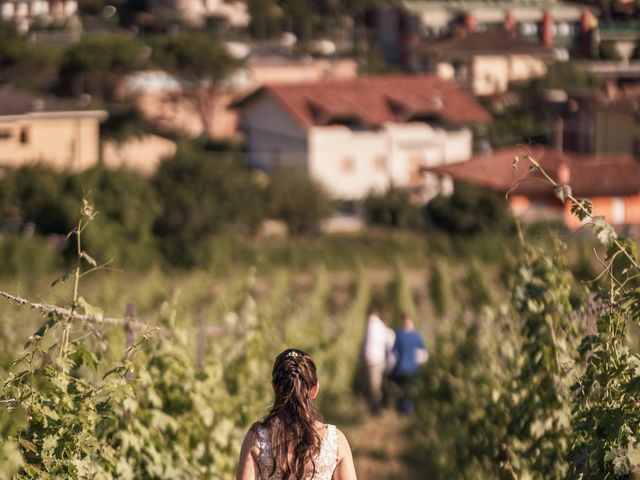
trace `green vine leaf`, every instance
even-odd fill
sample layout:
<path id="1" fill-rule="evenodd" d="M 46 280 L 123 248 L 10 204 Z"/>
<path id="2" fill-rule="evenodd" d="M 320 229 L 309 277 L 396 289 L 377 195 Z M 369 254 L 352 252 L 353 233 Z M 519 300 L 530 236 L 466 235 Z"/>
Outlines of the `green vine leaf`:
<path id="1" fill-rule="evenodd" d="M 593 226 L 596 237 L 601 244 L 606 247 L 610 247 L 618 237 L 612 225 L 607 222 L 603 216 L 597 216 L 592 218 L 593 222 Z"/>
<path id="2" fill-rule="evenodd" d="M 574 216 L 578 217 L 579 220 L 583 221 L 588 218 L 592 216 L 593 208 L 592 202 L 588 199 L 579 199 L 575 202 L 572 202 L 571 208 L 571 212 Z"/>
<path id="3" fill-rule="evenodd" d="M 572 191 L 570 186 L 566 184 L 562 184 L 557 186 L 553 188 L 553 192 L 560 200 L 563 204 L 571 195 Z"/>

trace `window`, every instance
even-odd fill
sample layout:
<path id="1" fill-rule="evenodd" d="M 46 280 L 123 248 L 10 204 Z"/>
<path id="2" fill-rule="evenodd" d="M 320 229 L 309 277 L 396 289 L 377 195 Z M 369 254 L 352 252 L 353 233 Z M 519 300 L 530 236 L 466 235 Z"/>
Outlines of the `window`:
<path id="1" fill-rule="evenodd" d="M 353 173 L 355 170 L 355 159 L 352 157 L 346 157 L 342 159 L 341 164 L 341 169 L 342 173 Z"/>
<path id="2" fill-rule="evenodd" d="M 386 171 L 386 157 L 383 155 L 379 155 L 374 158 L 373 163 L 374 169 L 377 171 L 382 171 L 382 172 Z"/>
<path id="3" fill-rule="evenodd" d="M 30 138 L 29 134 L 29 130 L 28 127 L 22 127 L 20 131 L 20 142 L 21 144 L 25 144 L 29 143 Z"/>
<path id="4" fill-rule="evenodd" d="M 0 140 L 6 140 L 11 138 L 12 137 L 12 133 L 10 129 L 6 128 L 4 129 L 0 129 Z"/>

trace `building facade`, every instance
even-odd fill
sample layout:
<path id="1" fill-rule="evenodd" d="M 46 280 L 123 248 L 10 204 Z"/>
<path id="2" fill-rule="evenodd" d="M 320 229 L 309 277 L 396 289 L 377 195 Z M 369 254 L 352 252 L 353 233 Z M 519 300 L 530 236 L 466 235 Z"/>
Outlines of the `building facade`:
<path id="1" fill-rule="evenodd" d="M 100 159 L 100 122 L 106 119 L 107 113 L 103 111 L 90 110 L 71 102 L 60 100 L 53 97 L 36 97 L 31 94 L 3 86 L 0 90 L 0 168 L 15 168 L 31 164 L 41 163 L 59 170 L 79 171 L 96 165 Z"/>
<path id="2" fill-rule="evenodd" d="M 281 168 L 298 168 L 321 182 L 335 198 L 359 199 L 374 191 L 383 191 L 393 186 L 418 190 L 427 188 L 426 179 L 422 172 L 425 167 L 464 161 L 472 156 L 472 136 L 470 124 L 488 122 L 489 116 L 470 95 L 434 75 L 419 76 L 370 77 L 351 80 L 267 86 L 240 102 L 242 130 L 246 133 L 250 162 L 256 168 L 271 171 Z"/>

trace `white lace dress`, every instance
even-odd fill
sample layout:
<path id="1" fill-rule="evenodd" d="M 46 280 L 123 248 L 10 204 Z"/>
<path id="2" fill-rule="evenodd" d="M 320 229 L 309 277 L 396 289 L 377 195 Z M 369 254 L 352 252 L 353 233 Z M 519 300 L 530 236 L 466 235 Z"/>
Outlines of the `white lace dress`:
<path id="1" fill-rule="evenodd" d="M 315 476 L 310 473 L 305 476 L 303 480 L 331 480 L 334 471 L 338 462 L 338 452 L 336 428 L 334 425 L 326 425 L 326 434 L 323 440 L 319 454 L 314 460 L 315 464 Z M 258 461 L 260 470 L 261 480 L 283 480 L 282 473 L 277 470 L 272 478 L 268 476 L 273 467 L 273 460 L 270 441 L 267 429 L 260 425 L 257 429 L 258 438 L 257 443 L 259 454 Z"/>

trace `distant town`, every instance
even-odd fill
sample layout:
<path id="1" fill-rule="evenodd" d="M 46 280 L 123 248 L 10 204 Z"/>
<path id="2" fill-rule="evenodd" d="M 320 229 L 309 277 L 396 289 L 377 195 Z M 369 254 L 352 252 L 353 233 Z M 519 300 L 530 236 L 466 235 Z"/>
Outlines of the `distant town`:
<path id="1" fill-rule="evenodd" d="M 231 149 L 244 167 L 270 175 L 281 169 L 295 169 L 319 183 L 332 198 L 349 203 L 392 189 L 403 190 L 411 202 L 422 206 L 438 195 L 450 195 L 460 181 L 508 195 L 511 208 L 524 220 L 554 219 L 579 228 L 566 207 L 521 169 L 510 168 L 515 156 L 530 154 L 540 160 L 551 175 L 593 202 L 594 213 L 617 225 L 640 225 L 640 26 L 636 2 L 570 2 L 547 0 L 489 1 L 410 0 L 391 2 L 369 0 L 358 2 L 250 0 L 246 1 L 142 0 L 128 2 L 100 0 L 0 0 L 0 169 L 12 169 L 37 163 L 58 171 L 79 172 L 100 165 L 110 169 L 124 168 L 149 177 L 189 139 L 203 139 L 220 151 Z"/>

